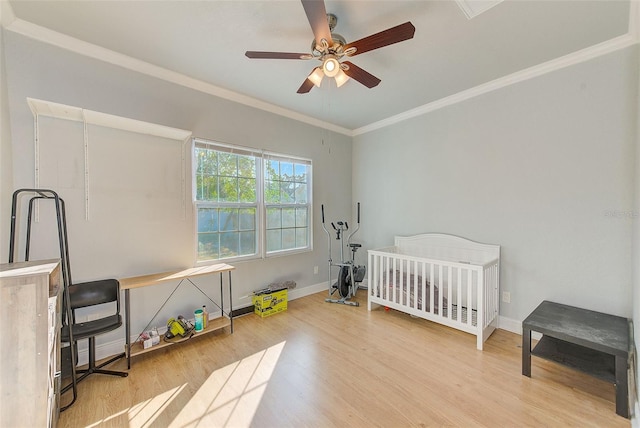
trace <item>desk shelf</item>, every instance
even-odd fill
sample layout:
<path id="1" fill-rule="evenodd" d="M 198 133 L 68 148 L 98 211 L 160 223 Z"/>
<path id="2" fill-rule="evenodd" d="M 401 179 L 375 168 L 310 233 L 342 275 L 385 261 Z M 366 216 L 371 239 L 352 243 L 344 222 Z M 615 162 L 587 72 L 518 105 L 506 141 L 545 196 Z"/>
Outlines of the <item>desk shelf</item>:
<path id="1" fill-rule="evenodd" d="M 212 320 L 209 320 L 207 326 L 203 331 L 195 333 L 190 338 L 173 342 L 166 342 L 162 336 L 160 343 L 151 347 L 144 349 L 141 343 L 137 342 L 131 345 L 130 356 L 134 356 L 157 350 L 169 346 L 181 344 L 187 342 L 191 339 L 203 335 L 222 330 L 227 327 L 230 327 L 232 321 L 228 318 L 223 316 Z M 125 351 L 126 353 L 126 346 Z"/>
<path id="2" fill-rule="evenodd" d="M 611 383 L 615 383 L 615 357 L 612 355 L 571 343 L 555 338 L 544 335 L 531 352 L 535 356 L 558 363 Z"/>
<path id="3" fill-rule="evenodd" d="M 141 343 L 131 343 L 131 327 L 130 290 L 155 285 L 166 282 L 178 282 L 174 291 L 187 281 L 197 288 L 217 306 L 222 313 L 221 317 L 209 321 L 206 329 L 193 335 L 192 337 L 221 330 L 228 326 L 230 327 L 230 332 L 233 333 L 233 301 L 231 279 L 231 273 L 236 267 L 226 264 L 220 264 L 191 268 L 178 271 L 166 272 L 121 279 L 119 280 L 121 290 L 125 291 L 125 352 L 127 360 L 127 368 L 131 369 L 131 357 L 180 343 L 188 342 L 189 338 L 173 342 L 167 342 L 163 340 L 157 345 L 144 349 Z M 220 274 L 220 300 L 219 305 L 196 285 L 192 282 L 192 278 L 214 274 Z M 223 273 L 228 273 L 228 281 L 229 293 L 228 297 L 229 307 L 228 313 L 224 309 Z M 166 304 L 171 295 L 165 300 Z"/>

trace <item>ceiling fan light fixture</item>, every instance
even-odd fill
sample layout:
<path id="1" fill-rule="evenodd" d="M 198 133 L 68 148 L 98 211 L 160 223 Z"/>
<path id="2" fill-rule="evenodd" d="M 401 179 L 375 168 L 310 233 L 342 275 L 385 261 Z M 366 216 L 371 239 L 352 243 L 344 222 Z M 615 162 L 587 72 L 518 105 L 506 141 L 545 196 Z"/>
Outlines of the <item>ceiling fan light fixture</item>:
<path id="1" fill-rule="evenodd" d="M 320 85 L 324 76 L 324 74 L 321 68 L 319 67 L 315 67 L 311 74 L 307 77 L 316 87 L 320 87 Z"/>
<path id="2" fill-rule="evenodd" d="M 324 59 L 322 69 L 324 73 L 327 77 L 335 77 L 340 70 L 340 64 L 337 59 L 333 56 L 328 56 Z"/>
<path id="3" fill-rule="evenodd" d="M 339 70 L 335 77 L 335 80 L 338 88 L 340 87 L 350 79 L 348 75 L 341 69 L 339 69 Z"/>

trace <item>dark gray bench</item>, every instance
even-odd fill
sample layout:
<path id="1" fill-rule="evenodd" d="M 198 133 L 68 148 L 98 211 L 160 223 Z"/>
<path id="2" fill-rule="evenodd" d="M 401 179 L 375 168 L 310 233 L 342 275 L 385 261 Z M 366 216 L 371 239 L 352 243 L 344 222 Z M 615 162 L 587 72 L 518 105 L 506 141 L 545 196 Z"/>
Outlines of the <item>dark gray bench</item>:
<path id="1" fill-rule="evenodd" d="M 625 318 L 547 301 L 543 301 L 523 322 L 522 351 L 522 374 L 531 378 L 531 355 L 563 364 L 614 384 L 616 388 L 616 414 L 629 419 L 628 385 L 627 376 L 631 346 L 631 321 Z M 531 331 L 542 333 L 542 337 L 534 349 L 531 349 Z"/>

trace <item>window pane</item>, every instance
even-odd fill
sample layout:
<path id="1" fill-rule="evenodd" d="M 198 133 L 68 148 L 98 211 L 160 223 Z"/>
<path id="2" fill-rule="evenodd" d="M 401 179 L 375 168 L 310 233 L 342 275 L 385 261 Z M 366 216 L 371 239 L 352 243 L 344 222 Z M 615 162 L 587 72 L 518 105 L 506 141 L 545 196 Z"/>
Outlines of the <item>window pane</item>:
<path id="1" fill-rule="evenodd" d="M 233 257 L 238 255 L 239 245 L 239 237 L 238 232 L 224 232 L 220 234 L 220 257 L 222 258 Z"/>
<path id="2" fill-rule="evenodd" d="M 218 232 L 218 214 L 217 209 L 213 208 L 198 208 L 198 232 Z"/>
<path id="3" fill-rule="evenodd" d="M 197 195 L 196 199 L 198 200 L 217 201 L 218 197 L 218 192 L 217 188 L 218 182 L 217 176 L 201 175 L 196 176 L 197 186 Z"/>
<path id="4" fill-rule="evenodd" d="M 234 177 L 220 177 L 219 181 L 220 187 L 220 202 L 238 202 L 238 179 Z"/>
<path id="5" fill-rule="evenodd" d="M 219 175 L 224 176 L 231 176 L 236 177 L 238 174 L 237 160 L 238 156 L 230 153 L 218 152 L 218 161 Z"/>
<path id="6" fill-rule="evenodd" d="M 254 157 L 246 156 L 238 156 L 238 176 L 246 178 L 256 178 L 256 161 Z"/>
<path id="7" fill-rule="evenodd" d="M 256 234 L 254 230 L 250 232 L 240 232 L 240 242 L 239 255 L 251 255 L 256 253 Z"/>
<path id="8" fill-rule="evenodd" d="M 245 230 L 256 231 L 256 210 L 253 208 L 249 208 L 245 209 L 239 209 L 239 230 Z"/>
<path id="9" fill-rule="evenodd" d="M 299 183 L 305 183 L 307 182 L 307 178 L 308 170 L 307 165 L 301 164 L 296 164 L 294 165 L 295 181 Z"/>
<path id="10" fill-rule="evenodd" d="M 306 247 L 308 244 L 308 229 L 306 228 L 297 228 L 296 231 L 296 247 L 301 248 Z"/>
<path id="11" fill-rule="evenodd" d="M 238 199 L 241 202 L 256 202 L 256 179 L 238 178 L 238 188 L 239 192 Z"/>
<path id="12" fill-rule="evenodd" d="M 197 168 L 196 170 L 198 174 L 203 173 L 208 174 L 217 175 L 217 152 L 212 150 L 202 149 L 195 149 L 195 152 L 197 164 Z"/>
<path id="13" fill-rule="evenodd" d="M 220 210 L 219 214 L 220 228 L 221 231 L 238 231 L 238 209 L 230 208 L 224 208 Z"/>
<path id="14" fill-rule="evenodd" d="M 307 203 L 307 185 L 305 184 L 295 184 L 295 202 L 298 203 Z"/>
<path id="15" fill-rule="evenodd" d="M 280 250 L 282 247 L 281 233 L 281 229 L 276 229 L 274 230 L 268 230 L 266 235 L 267 243 L 266 247 L 268 252 Z"/>
<path id="16" fill-rule="evenodd" d="M 293 173 L 293 164 L 288 162 L 280 162 L 280 180 L 285 181 L 293 181 L 294 174 Z"/>
<path id="17" fill-rule="evenodd" d="M 267 208 L 267 219 L 266 225 L 267 229 L 281 228 L 282 223 L 281 220 L 281 208 Z"/>
<path id="18" fill-rule="evenodd" d="M 285 228 L 291 228 L 295 227 L 295 220 L 296 222 L 295 215 L 295 209 L 293 208 L 283 208 L 282 211 L 282 227 Z"/>
<path id="19" fill-rule="evenodd" d="M 296 236 L 295 229 L 291 228 L 293 229 L 282 229 L 282 249 L 292 249 L 296 247 Z"/>
<path id="20" fill-rule="evenodd" d="M 294 202 L 294 187 L 293 183 L 289 182 L 281 182 L 280 184 L 281 193 L 280 191 L 281 199 L 280 203 L 289 203 Z"/>
<path id="21" fill-rule="evenodd" d="M 216 233 L 198 233 L 198 251 L 199 259 L 215 259 L 219 258 L 219 241 L 218 243 L 219 235 Z"/>
<path id="22" fill-rule="evenodd" d="M 296 226 L 299 227 L 304 226 L 308 226 L 308 222 L 307 224 L 308 218 L 307 214 L 308 210 L 306 206 L 301 208 L 296 208 Z"/>
<path id="23" fill-rule="evenodd" d="M 265 203 L 280 203 L 280 183 L 277 181 L 267 181 L 265 184 Z"/>
<path id="24" fill-rule="evenodd" d="M 266 160 L 265 163 L 265 179 L 268 180 L 278 180 L 280 175 L 279 168 L 279 162 L 274 160 Z"/>

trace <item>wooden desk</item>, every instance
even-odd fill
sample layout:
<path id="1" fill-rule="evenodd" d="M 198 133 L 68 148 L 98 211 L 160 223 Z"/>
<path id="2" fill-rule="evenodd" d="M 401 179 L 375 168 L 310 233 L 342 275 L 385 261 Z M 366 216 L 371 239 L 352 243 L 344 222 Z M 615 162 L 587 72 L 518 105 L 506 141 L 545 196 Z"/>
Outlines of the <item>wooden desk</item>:
<path id="1" fill-rule="evenodd" d="M 190 278 L 218 273 L 220 274 L 220 306 L 213 299 L 209 298 L 214 304 L 220 308 L 222 315 L 220 318 L 207 322 L 207 328 L 200 332 L 196 333 L 197 335 L 204 334 L 219 330 L 229 326 L 232 334 L 233 332 L 232 288 L 231 275 L 231 271 L 235 270 L 235 266 L 224 264 L 219 264 L 192 268 L 183 270 L 152 274 L 120 279 L 120 288 L 125 291 L 125 325 L 127 365 L 129 370 L 131 366 L 131 356 L 154 350 L 174 344 L 174 343 L 162 341 L 158 345 L 145 349 L 139 344 L 131 345 L 130 318 L 130 290 L 143 287 L 151 286 L 170 281 L 179 281 L 174 290 L 178 288 L 185 280 L 196 286 Z M 228 272 L 229 294 L 229 311 L 225 313 L 224 306 L 223 273 Z"/>
<path id="2" fill-rule="evenodd" d="M 538 356 L 570 367 L 615 384 L 616 390 L 616 414 L 629 419 L 628 385 L 627 374 L 629 366 L 630 344 L 630 319 L 551 302 L 544 301 L 523 321 L 522 374 L 531 378 L 531 355 Z M 533 350 L 531 348 L 531 330 L 544 334 Z"/>

